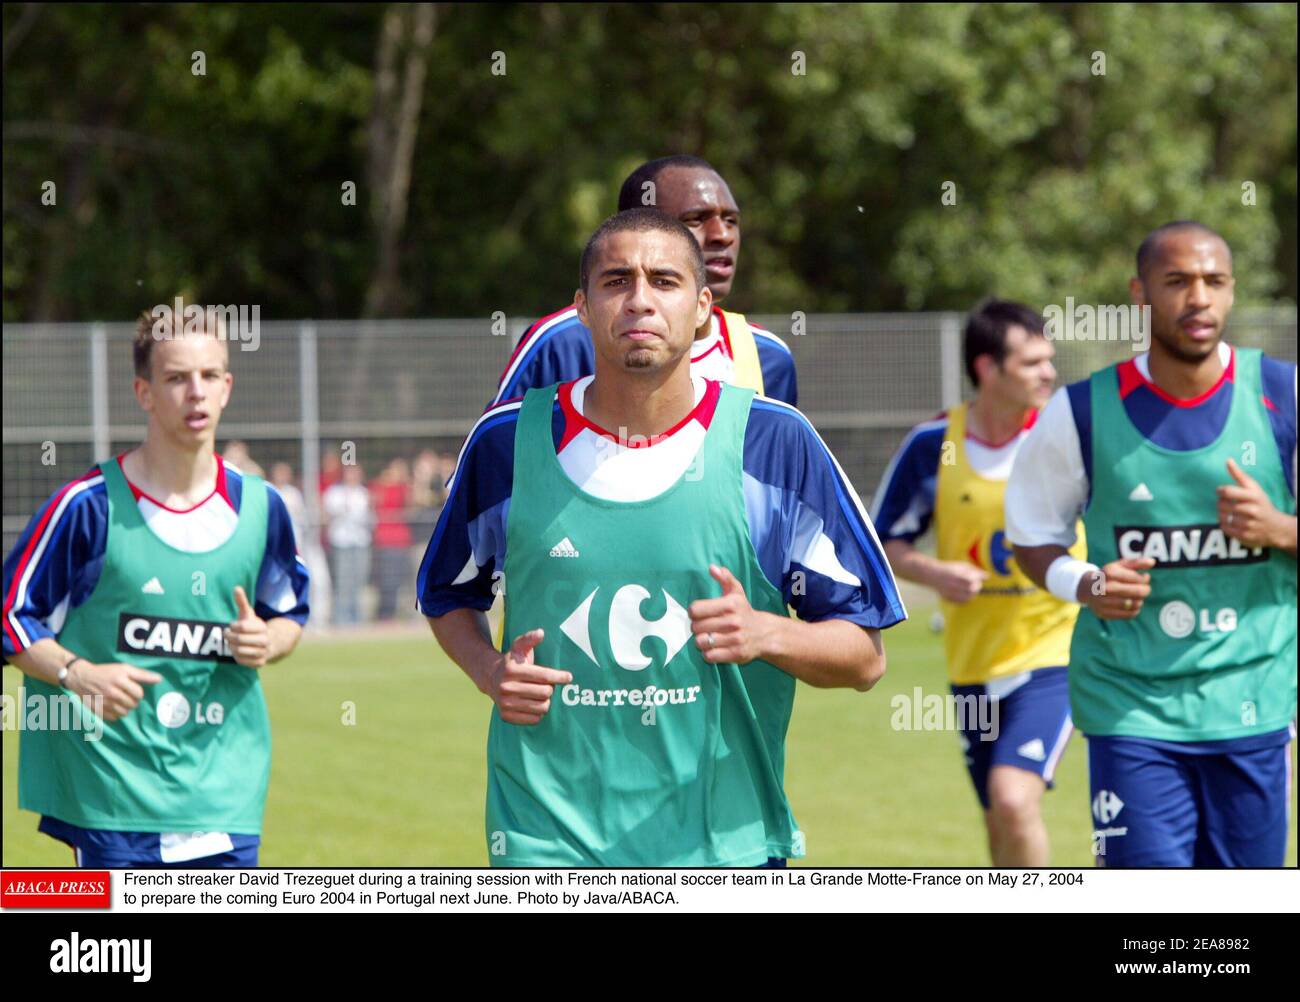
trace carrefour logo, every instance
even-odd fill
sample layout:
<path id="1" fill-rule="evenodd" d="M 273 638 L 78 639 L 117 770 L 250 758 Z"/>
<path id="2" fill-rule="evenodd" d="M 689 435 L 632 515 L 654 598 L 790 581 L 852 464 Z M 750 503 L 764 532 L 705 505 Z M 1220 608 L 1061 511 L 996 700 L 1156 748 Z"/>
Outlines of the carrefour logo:
<path id="1" fill-rule="evenodd" d="M 685 608 L 665 589 L 660 590 L 665 603 L 665 612 L 656 619 L 647 619 L 641 612 L 642 604 L 651 597 L 651 592 L 640 585 L 630 584 L 621 587 L 615 592 L 609 608 L 607 631 L 609 645 L 616 663 L 626 671 L 642 671 L 651 665 L 652 659 L 642 652 L 642 642 L 648 637 L 656 637 L 663 642 L 666 650 L 663 662 L 665 666 L 675 658 L 692 635 L 689 616 Z M 592 642 L 592 608 L 600 588 L 590 592 L 560 626 L 561 631 L 586 654 L 593 663 L 599 665 Z"/>
<path id="2" fill-rule="evenodd" d="M 1010 564 L 1014 556 L 1013 550 L 1006 545 L 1005 533 L 1001 528 L 993 532 L 989 538 L 987 556 L 989 565 L 994 573 L 1000 576 L 1010 576 L 1012 572 Z M 971 561 L 977 566 L 982 568 L 986 565 L 981 558 L 982 542 L 982 537 L 976 539 L 968 552 Z"/>
<path id="3" fill-rule="evenodd" d="M 1092 803 L 1092 812 L 1098 823 L 1104 825 L 1108 824 L 1118 816 L 1125 803 L 1112 791 L 1103 789 L 1098 792 Z"/>

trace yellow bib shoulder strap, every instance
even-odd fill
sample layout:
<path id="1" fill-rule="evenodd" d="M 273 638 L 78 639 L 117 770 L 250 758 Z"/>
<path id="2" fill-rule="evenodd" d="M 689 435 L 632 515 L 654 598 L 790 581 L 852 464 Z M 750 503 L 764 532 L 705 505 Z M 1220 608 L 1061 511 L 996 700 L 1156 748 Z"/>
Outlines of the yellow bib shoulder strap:
<path id="1" fill-rule="evenodd" d="M 764 384 L 755 341 L 753 333 L 743 314 L 718 309 L 717 313 L 723 336 L 731 350 L 735 374 L 735 384 L 742 387 L 754 389 L 758 394 L 764 394 Z"/>

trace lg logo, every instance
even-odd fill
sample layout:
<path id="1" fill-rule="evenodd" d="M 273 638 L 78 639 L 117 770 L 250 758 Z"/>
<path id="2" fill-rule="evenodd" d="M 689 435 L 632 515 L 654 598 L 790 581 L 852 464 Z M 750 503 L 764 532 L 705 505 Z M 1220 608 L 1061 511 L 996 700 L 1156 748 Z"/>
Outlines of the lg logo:
<path id="1" fill-rule="evenodd" d="M 179 692 L 172 691 L 164 694 L 157 700 L 156 713 L 159 720 L 166 728 L 174 729 L 185 725 L 191 718 L 191 707 L 187 698 Z M 224 706 L 218 702 L 203 703 L 196 700 L 193 709 L 193 716 L 196 724 L 220 725 L 224 719 Z"/>
<path id="2" fill-rule="evenodd" d="M 655 620 L 647 620 L 640 612 L 642 603 L 652 595 L 641 585 L 624 585 L 614 594 L 609 613 L 609 639 L 614 661 L 626 671 L 640 671 L 650 666 L 652 660 L 641 652 L 642 641 L 649 636 L 658 637 L 666 647 L 664 666 L 672 661 L 692 635 L 689 616 L 685 608 L 666 591 L 662 590 L 666 606 L 664 614 Z M 571 640 L 596 664 L 600 664 L 592 646 L 590 621 L 592 605 L 600 589 L 591 592 L 560 626 L 561 631 Z"/>
<path id="3" fill-rule="evenodd" d="M 1203 608 L 1198 612 L 1185 602 L 1176 600 L 1167 603 L 1161 608 L 1158 619 L 1161 629 L 1169 636 L 1176 639 L 1181 639 L 1191 635 L 1198 627 L 1201 633 L 1225 633 L 1234 631 L 1237 626 L 1237 612 L 1231 608 L 1221 608 L 1211 614 L 1211 610 Z"/>

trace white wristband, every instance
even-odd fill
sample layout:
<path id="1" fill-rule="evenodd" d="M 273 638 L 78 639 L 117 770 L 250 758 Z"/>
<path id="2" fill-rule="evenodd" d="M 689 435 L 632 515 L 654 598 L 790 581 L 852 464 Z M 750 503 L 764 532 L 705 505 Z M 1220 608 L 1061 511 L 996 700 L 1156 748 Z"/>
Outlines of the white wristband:
<path id="1" fill-rule="evenodd" d="M 1097 566 L 1086 561 L 1075 558 L 1067 554 L 1056 558 L 1048 568 L 1045 579 L 1048 591 L 1064 601 L 1078 603 L 1078 586 L 1084 576 L 1090 572 L 1101 570 Z"/>

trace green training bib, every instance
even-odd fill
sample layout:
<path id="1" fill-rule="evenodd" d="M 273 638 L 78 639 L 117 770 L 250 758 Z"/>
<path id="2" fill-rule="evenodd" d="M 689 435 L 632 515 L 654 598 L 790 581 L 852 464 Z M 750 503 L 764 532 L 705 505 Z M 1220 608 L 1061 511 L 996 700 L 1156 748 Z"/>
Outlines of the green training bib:
<path id="1" fill-rule="evenodd" d="M 754 608 L 786 616 L 782 594 L 764 577 L 749 535 L 742 488 L 742 450 L 752 391 L 726 386 L 692 468 L 667 490 L 649 501 L 624 504 L 595 498 L 574 485 L 560 466 L 551 434 L 554 388 L 529 390 L 519 412 L 505 564 L 506 610 L 505 644 L 539 626 L 546 636 L 534 651 L 535 663 L 572 672 L 574 682 L 556 689 L 548 712 L 537 726 L 508 725 L 493 709 L 488 746 L 487 840 L 491 862 L 498 866 L 757 866 L 772 856 L 801 856 L 804 848 L 783 789 L 784 745 L 796 680 L 770 663 L 708 664 L 694 642 L 687 610 L 691 602 L 721 594 L 707 570 L 712 562 L 733 572 Z"/>
<path id="2" fill-rule="evenodd" d="M 27 677 L 27 696 L 38 695 L 46 705 L 58 696 L 69 702 L 83 723 L 77 728 L 23 730 L 20 743 L 19 806 L 85 828 L 143 832 L 210 831 L 259 835 L 270 770 L 270 729 L 257 670 L 235 663 L 223 641 L 223 629 L 236 618 L 235 585 L 254 597 L 267 537 L 267 487 L 260 478 L 244 475 L 237 530 L 226 543 L 207 553 L 185 553 L 164 543 L 147 526 L 116 459 L 101 465 L 107 489 L 109 525 L 103 569 L 91 597 L 70 612 L 56 639 L 91 663 L 121 662 L 157 672 L 164 680 L 144 687 L 142 702 L 121 720 L 103 724 L 100 740 L 92 740 L 95 720 L 72 693 Z"/>
<path id="3" fill-rule="evenodd" d="M 1099 566 L 1124 557 L 1152 557 L 1151 592 L 1135 620 L 1103 621 L 1085 607 L 1078 617 L 1071 648 L 1070 683 L 1074 723 L 1085 733 L 1186 741 L 1221 740 L 1265 733 L 1287 727 L 1296 713 L 1296 560 L 1279 549 L 1248 549 L 1218 528 L 1216 486 L 1233 483 L 1225 464 L 1230 457 L 1258 482 L 1279 511 L 1294 511 L 1287 480 L 1261 399 L 1260 351 L 1237 349 L 1235 380 L 1229 416 L 1219 439 L 1195 451 L 1172 451 L 1152 443 L 1132 423 L 1123 407 L 1115 366 L 1093 373 L 1090 384 L 1093 430 L 1092 498 L 1084 515 L 1089 560 Z"/>

